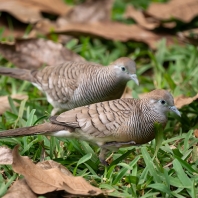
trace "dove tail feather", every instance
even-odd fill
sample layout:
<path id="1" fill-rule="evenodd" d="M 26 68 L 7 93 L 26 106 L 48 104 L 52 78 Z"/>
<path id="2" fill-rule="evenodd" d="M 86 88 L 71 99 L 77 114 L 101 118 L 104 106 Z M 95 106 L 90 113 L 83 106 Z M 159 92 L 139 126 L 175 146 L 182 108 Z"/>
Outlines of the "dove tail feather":
<path id="1" fill-rule="evenodd" d="M 35 72 L 30 70 L 24 69 L 12 68 L 0 67 L 0 75 L 3 75 L 11 77 L 22 80 L 31 81 L 29 82 L 33 82 L 35 81 L 34 78 L 33 74 Z"/>
<path id="2" fill-rule="evenodd" d="M 0 132 L 0 138 L 3 137 L 11 137 L 22 136 L 26 136 L 40 134 L 47 135 L 47 133 L 55 132 L 63 130 L 69 130 L 69 128 L 67 127 L 55 124 L 47 123 L 43 123 L 45 124 L 42 124 L 34 126 L 20 128 L 8 130 Z"/>

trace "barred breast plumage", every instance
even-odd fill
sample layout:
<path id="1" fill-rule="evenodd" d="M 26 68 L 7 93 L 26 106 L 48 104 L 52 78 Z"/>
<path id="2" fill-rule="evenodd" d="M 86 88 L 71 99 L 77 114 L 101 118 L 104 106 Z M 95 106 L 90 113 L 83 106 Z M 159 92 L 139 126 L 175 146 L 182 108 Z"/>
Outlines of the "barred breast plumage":
<path id="1" fill-rule="evenodd" d="M 116 99 L 120 98 L 125 88 L 126 84 L 129 80 L 134 80 L 138 84 L 136 73 L 136 67 L 135 63 L 131 58 L 123 57 L 118 59 L 107 67 L 102 66 L 97 64 L 85 62 L 82 63 L 78 62 L 68 62 L 61 65 L 56 66 L 49 66 L 44 68 L 40 70 L 33 70 L 33 71 L 22 69 L 15 69 L 0 67 L 0 74 L 9 76 L 23 80 L 29 81 L 38 88 L 46 94 L 48 102 L 51 103 L 54 108 L 51 114 L 54 115 L 60 110 L 63 109 L 67 110 L 81 106 L 103 101 L 109 100 Z"/>
<path id="2" fill-rule="evenodd" d="M 154 127 L 156 122 L 165 125 L 167 120 L 166 114 L 168 111 L 172 111 L 179 115 L 181 115 L 174 105 L 174 101 L 172 96 L 167 90 L 155 90 L 147 94 L 141 99 L 121 99 L 97 103 L 77 108 L 63 113 L 58 116 L 52 116 L 50 119 L 50 123 L 45 123 L 40 125 L 5 131 L 0 133 L 0 137 L 28 135 L 35 134 L 40 134 L 70 138 L 77 138 L 94 143 L 101 147 L 100 158 L 101 162 L 105 164 L 105 155 L 106 151 L 116 149 L 125 146 L 144 144 L 152 140 L 155 136 L 155 132 Z"/>

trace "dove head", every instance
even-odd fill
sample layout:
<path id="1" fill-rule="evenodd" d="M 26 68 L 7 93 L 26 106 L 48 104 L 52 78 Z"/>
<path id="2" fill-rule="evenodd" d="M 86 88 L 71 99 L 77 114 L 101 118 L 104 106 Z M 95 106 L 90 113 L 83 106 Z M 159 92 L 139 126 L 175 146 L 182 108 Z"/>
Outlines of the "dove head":
<path id="1" fill-rule="evenodd" d="M 122 57 L 118 59 L 112 63 L 111 64 L 116 72 L 117 76 L 118 76 L 124 80 L 126 81 L 133 80 L 138 86 L 139 84 L 139 83 L 136 73 L 136 66 L 135 62 L 131 59 L 127 57 Z"/>
<path id="2" fill-rule="evenodd" d="M 161 89 L 157 89 L 143 95 L 141 98 L 141 99 L 143 98 L 148 99 L 150 104 L 151 104 L 152 108 L 153 109 L 159 113 L 164 114 L 165 114 L 170 111 L 174 112 L 175 113 L 179 116 L 181 116 L 181 114 L 178 110 L 174 105 L 174 101 L 173 97 L 169 91 Z"/>

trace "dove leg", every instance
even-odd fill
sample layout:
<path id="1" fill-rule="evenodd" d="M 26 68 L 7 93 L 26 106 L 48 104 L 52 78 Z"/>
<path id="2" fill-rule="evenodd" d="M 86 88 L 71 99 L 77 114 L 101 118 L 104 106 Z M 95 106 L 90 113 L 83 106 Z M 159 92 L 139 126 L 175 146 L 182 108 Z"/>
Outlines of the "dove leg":
<path id="1" fill-rule="evenodd" d="M 128 142 L 108 142 L 104 144 L 101 148 L 99 156 L 100 161 L 103 165 L 107 166 L 110 165 L 106 162 L 105 157 L 108 151 L 111 150 L 117 150 L 121 147 L 122 147 L 126 146 L 125 147 L 136 145 L 134 146 L 139 146 L 142 144 L 136 144 L 136 142 L 134 141 L 130 141 Z"/>
<path id="2" fill-rule="evenodd" d="M 106 166 L 110 165 L 106 162 L 105 157 L 105 156 L 109 150 L 105 148 L 101 148 L 100 150 L 99 159 L 101 163 L 105 166 Z"/>

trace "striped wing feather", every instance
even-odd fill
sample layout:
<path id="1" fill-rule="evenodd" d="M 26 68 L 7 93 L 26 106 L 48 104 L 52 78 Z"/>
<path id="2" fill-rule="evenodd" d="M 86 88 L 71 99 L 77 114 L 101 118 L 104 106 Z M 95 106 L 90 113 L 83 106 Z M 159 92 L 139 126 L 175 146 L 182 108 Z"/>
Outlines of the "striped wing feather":
<path id="1" fill-rule="evenodd" d="M 38 71 L 35 77 L 38 84 L 44 92 L 46 92 L 49 96 L 55 100 L 59 100 L 59 99 L 63 100 L 60 102 L 66 102 L 70 99 L 78 85 L 78 78 L 79 72 L 75 72 L 75 70 L 71 68 L 69 68 L 69 65 L 60 65 L 56 67 L 50 66 L 46 67 L 42 70 Z"/>
<path id="2" fill-rule="evenodd" d="M 133 111 L 132 108 L 136 108 L 136 106 L 135 105 L 131 105 L 131 102 L 135 100 L 132 99 L 128 100 L 129 99 L 121 99 L 119 100 L 107 101 L 86 106 L 77 108 L 63 113 L 59 115 L 56 119 L 56 121 L 67 126 L 80 128 L 83 132 L 90 135 L 90 136 L 99 137 L 105 137 L 114 135 L 114 137 L 117 133 L 120 137 L 120 132 L 125 129 L 130 116 L 131 116 Z"/>
<path id="3" fill-rule="evenodd" d="M 50 66 L 46 67 L 41 70 L 38 70 L 38 71 L 35 76 L 35 80 L 44 92 L 45 92 L 54 100 L 63 103 L 70 101 L 73 96 L 75 91 L 79 86 L 81 82 L 81 78 L 87 78 L 86 75 L 84 77 L 83 75 L 89 73 L 90 68 L 94 66 L 101 66 L 96 64 L 91 64 L 87 65 L 87 63 L 69 62 L 66 63 L 55 67 L 54 66 Z M 79 93 L 75 93 L 76 96 Z"/>

